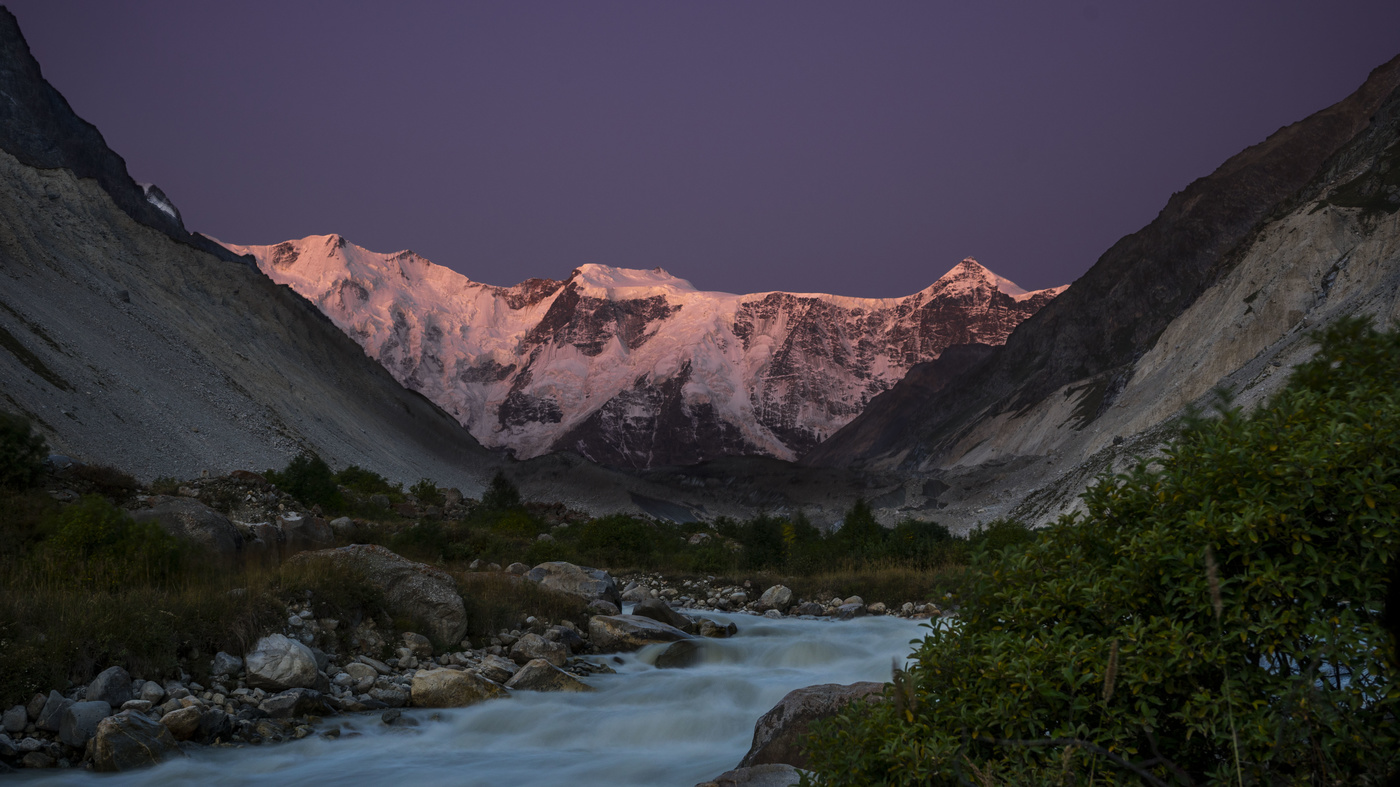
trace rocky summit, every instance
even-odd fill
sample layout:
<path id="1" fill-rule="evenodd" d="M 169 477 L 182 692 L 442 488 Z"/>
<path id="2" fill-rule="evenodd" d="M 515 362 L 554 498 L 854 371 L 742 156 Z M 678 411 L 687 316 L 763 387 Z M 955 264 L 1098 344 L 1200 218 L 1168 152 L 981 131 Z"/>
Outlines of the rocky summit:
<path id="1" fill-rule="evenodd" d="M 740 295 L 702 291 L 662 270 L 630 270 L 592 264 L 579 267 L 564 281 L 531 279 L 509 288 L 481 284 L 408 251 L 386 254 L 370 252 L 337 235 L 314 236 L 270 246 L 227 246 L 230 250 L 255 257 L 263 273 L 307 297 L 409 389 L 422 393 L 458 419 L 482 443 L 528 459 L 553 451 L 572 451 L 605 465 L 636 468 L 691 464 L 723 456 L 762 455 L 793 460 L 858 415 L 872 398 L 892 386 L 915 364 L 935 360 L 952 347 L 1001 345 L 1014 328 L 1062 292 L 1064 287 L 1027 292 L 971 259 L 963 260 L 925 289 L 908 297 L 877 299 L 780 292 Z"/>

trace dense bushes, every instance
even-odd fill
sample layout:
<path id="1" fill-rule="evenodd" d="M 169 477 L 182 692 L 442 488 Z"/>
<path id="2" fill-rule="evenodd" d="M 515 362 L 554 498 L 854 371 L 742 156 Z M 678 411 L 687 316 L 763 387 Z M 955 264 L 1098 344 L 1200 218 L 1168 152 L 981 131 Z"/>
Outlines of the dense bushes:
<path id="1" fill-rule="evenodd" d="M 925 639 L 886 702 L 852 709 L 818 730 L 808 749 L 823 784 L 1063 784 L 1096 780 L 1104 784 L 1380 783 L 1400 758 L 1393 649 L 1379 622 L 1388 575 L 1400 544 L 1400 403 L 1400 333 L 1380 334 L 1352 321 L 1328 330 L 1317 358 L 1298 369 L 1286 390 L 1248 416 L 1232 411 L 1190 426 L 1164 456 L 1125 475 L 1100 480 L 1085 496 L 1086 513 L 1064 518 L 1026 543 L 982 551 L 966 573 L 960 616 Z"/>
<path id="2" fill-rule="evenodd" d="M 51 514 L 44 524 L 43 559 L 53 563 L 53 570 L 67 575 L 72 581 L 93 587 L 116 586 L 132 583 L 159 584 L 170 578 L 180 568 L 182 544 L 152 521 L 137 522 L 126 512 L 97 495 L 87 495 L 77 502 Z"/>
<path id="3" fill-rule="evenodd" d="M 30 424 L 26 419 L 0 411 L 0 489 L 24 489 L 37 483 L 43 472 L 43 464 L 47 451 L 46 443 L 42 437 L 32 433 Z"/>

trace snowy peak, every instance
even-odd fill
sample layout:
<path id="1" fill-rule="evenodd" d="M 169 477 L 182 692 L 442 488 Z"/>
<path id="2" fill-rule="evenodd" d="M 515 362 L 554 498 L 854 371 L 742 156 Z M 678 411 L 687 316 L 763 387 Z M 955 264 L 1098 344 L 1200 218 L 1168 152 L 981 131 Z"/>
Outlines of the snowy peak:
<path id="1" fill-rule="evenodd" d="M 269 246 L 228 246 L 233 252 L 253 255 L 262 271 L 310 300 L 406 386 L 425 395 L 459 420 L 485 445 L 504 448 L 523 459 L 565 449 L 605 464 L 638 468 L 693 463 L 728 455 L 762 454 L 793 460 L 858 415 L 872 398 L 892 386 L 915 364 L 936 359 L 951 345 L 1001 344 L 1015 327 L 1055 296 L 1053 291 L 1027 292 L 968 258 L 920 293 L 901 298 L 855 298 L 815 293 L 768 292 L 745 295 L 703 291 L 662 269 L 641 270 L 586 263 L 563 280 L 529 279 L 508 288 L 481 284 L 408 251 L 384 255 L 364 249 L 337 235 L 322 235 Z"/>

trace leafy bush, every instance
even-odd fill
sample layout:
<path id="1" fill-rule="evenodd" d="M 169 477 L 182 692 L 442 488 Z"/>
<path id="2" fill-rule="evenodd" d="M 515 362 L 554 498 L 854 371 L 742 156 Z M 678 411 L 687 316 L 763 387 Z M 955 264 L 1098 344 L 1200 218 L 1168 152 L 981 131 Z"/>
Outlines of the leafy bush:
<path id="1" fill-rule="evenodd" d="M 335 474 L 334 478 L 337 484 L 348 488 L 355 492 L 367 495 L 382 494 L 388 496 L 402 495 L 402 489 L 400 484 L 392 484 L 383 476 L 355 465 L 350 465 Z"/>
<path id="2" fill-rule="evenodd" d="M 484 493 L 481 502 L 482 506 L 489 510 L 507 510 L 520 507 L 523 503 L 517 487 L 499 470 L 493 478 L 488 488 Z"/>
<path id="3" fill-rule="evenodd" d="M 979 550 L 966 574 L 959 618 L 931 632 L 915 652 L 916 663 L 887 690 L 888 702 L 853 707 L 817 730 L 807 747 L 822 784 L 1051 784 L 1084 782 L 1170 784 L 1380 783 L 1400 761 L 1394 657 L 1380 623 L 1381 605 L 1400 542 L 1400 398 L 1396 388 L 1400 337 L 1348 321 L 1323 333 L 1319 355 L 1298 369 L 1285 390 L 1249 416 L 1233 411 L 1188 428 L 1160 459 L 1114 478 L 1103 478 L 1086 493 L 1084 514 L 1068 516 L 1023 544 Z"/>
<path id="4" fill-rule="evenodd" d="M 328 512 L 339 512 L 344 506 L 335 477 L 328 464 L 315 453 L 306 452 L 292 459 L 283 471 L 268 470 L 265 475 L 269 482 L 291 495 L 307 506 L 319 505 Z"/>
<path id="5" fill-rule="evenodd" d="M 445 497 L 432 480 L 427 478 L 422 478 L 409 489 L 410 493 L 416 497 L 422 505 L 442 506 L 445 502 Z"/>
<path id="6" fill-rule="evenodd" d="M 139 583 L 146 584 L 162 582 L 179 568 L 182 550 L 180 542 L 151 521 L 137 522 L 125 511 L 114 506 L 99 495 L 86 495 L 77 502 L 53 514 L 45 525 L 44 557 L 67 569 L 75 580 L 92 585 Z"/>
<path id="7" fill-rule="evenodd" d="M 25 418 L 0 411 L 0 488 L 11 489 L 23 489 L 35 485 L 42 476 L 47 449 L 46 441 L 40 436 L 32 433 L 29 421 Z"/>
<path id="8" fill-rule="evenodd" d="M 69 472 L 70 479 L 80 488 L 85 488 L 97 494 L 120 501 L 126 499 L 136 492 L 140 485 L 132 475 L 113 467 L 104 465 L 79 465 Z"/>

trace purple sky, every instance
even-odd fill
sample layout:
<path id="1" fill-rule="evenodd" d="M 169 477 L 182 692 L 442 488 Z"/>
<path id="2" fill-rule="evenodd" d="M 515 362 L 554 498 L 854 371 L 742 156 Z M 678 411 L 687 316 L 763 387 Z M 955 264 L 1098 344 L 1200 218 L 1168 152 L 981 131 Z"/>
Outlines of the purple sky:
<path id="1" fill-rule="evenodd" d="M 1400 2 L 899 2 L 529 2 L 457 3 L 13 0 L 9 2 L 48 78 L 127 161 L 134 178 L 157 182 L 181 208 L 187 226 L 233 242 L 259 244 L 336 231 L 377 252 L 408 248 L 484 282 L 507 285 L 532 276 L 561 278 L 582 262 L 669 270 L 702 288 L 742 292 L 778 289 L 875 296 L 912 294 L 968 254 L 1029 289 L 1073 281 L 1116 239 L 1151 220 L 1170 195 L 1248 145 L 1352 92 L 1371 69 L 1400 52 Z"/>

